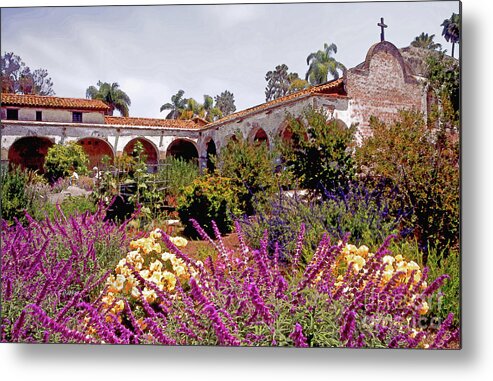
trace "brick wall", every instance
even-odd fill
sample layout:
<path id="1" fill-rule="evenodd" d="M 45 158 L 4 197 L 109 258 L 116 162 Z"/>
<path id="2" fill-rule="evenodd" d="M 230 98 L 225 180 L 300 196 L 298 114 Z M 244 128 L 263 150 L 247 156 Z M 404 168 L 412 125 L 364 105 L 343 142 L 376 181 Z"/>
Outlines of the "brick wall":
<path id="1" fill-rule="evenodd" d="M 405 63 L 398 49 L 391 43 L 384 41 L 371 47 L 364 62 L 346 72 L 346 90 L 350 99 L 349 104 L 350 120 L 359 123 L 359 131 L 363 137 L 371 133 L 368 127 L 370 118 L 374 116 L 387 123 L 395 119 L 399 110 L 404 109 L 414 109 L 419 111 L 426 112 L 426 92 L 422 83 L 413 75 L 412 71 Z"/>

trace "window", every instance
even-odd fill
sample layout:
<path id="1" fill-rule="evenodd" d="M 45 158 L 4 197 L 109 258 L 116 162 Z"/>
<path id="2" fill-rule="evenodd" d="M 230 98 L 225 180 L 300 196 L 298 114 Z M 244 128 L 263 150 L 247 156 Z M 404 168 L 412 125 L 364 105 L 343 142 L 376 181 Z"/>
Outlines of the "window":
<path id="1" fill-rule="evenodd" d="M 82 112 L 73 112 L 73 122 L 76 123 L 81 123 L 82 121 Z"/>
<path id="2" fill-rule="evenodd" d="M 18 120 L 18 109 L 7 109 L 7 119 L 10 120 Z"/>
<path id="3" fill-rule="evenodd" d="M 36 121 L 42 121 L 42 112 L 40 111 L 36 111 Z"/>

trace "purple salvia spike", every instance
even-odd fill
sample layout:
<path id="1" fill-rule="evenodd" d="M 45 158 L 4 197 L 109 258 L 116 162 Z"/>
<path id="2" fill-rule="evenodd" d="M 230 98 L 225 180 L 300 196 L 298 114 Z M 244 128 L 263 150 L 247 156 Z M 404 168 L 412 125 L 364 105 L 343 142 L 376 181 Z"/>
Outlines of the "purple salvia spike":
<path id="1" fill-rule="evenodd" d="M 305 231 L 306 228 L 304 223 L 302 223 L 300 227 L 300 230 L 297 238 L 296 245 L 295 254 L 294 252 L 292 267 L 293 272 L 296 272 L 297 270 L 303 247 Z"/>
<path id="2" fill-rule="evenodd" d="M 308 347 L 307 339 L 303 334 L 302 326 L 297 322 L 296 323 L 292 331 L 289 336 L 293 341 L 294 346 L 303 348 Z"/>

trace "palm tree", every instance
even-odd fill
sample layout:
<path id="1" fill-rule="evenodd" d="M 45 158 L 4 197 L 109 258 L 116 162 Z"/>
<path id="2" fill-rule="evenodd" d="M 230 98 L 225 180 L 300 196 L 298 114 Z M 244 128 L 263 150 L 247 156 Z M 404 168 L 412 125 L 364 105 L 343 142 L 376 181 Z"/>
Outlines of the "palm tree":
<path id="1" fill-rule="evenodd" d="M 191 98 L 186 99 L 186 103 L 185 107 L 181 110 L 181 115 L 180 113 L 179 119 L 182 119 L 187 120 L 197 116 L 199 117 L 203 117 L 205 112 L 204 113 L 204 109 L 203 105 L 198 102 L 195 99 Z"/>
<path id="2" fill-rule="evenodd" d="M 459 14 L 453 13 L 450 19 L 445 19 L 441 25 L 443 28 L 442 34 L 447 42 L 452 42 L 452 57 L 454 57 L 454 51 L 455 43 L 459 43 L 460 37 L 460 18 Z"/>
<path id="3" fill-rule="evenodd" d="M 185 108 L 187 104 L 188 100 L 185 98 L 183 98 L 184 92 L 183 90 L 179 90 L 176 94 L 171 97 L 171 103 L 166 103 L 161 106 L 160 111 L 161 112 L 164 110 L 171 110 L 166 117 L 166 119 L 178 119 Z"/>
<path id="4" fill-rule="evenodd" d="M 203 102 L 204 118 L 208 121 L 214 121 L 222 117 L 222 113 L 220 109 L 216 106 L 214 106 L 214 98 L 208 95 L 204 95 L 204 104 Z"/>
<path id="5" fill-rule="evenodd" d="M 105 82 L 98 81 L 97 86 L 99 87 L 92 86 L 88 87 L 86 91 L 86 98 L 91 99 L 97 99 L 101 100 L 108 105 L 111 109 L 106 113 L 112 116 L 115 109 L 119 111 L 122 116 L 128 117 L 129 113 L 129 106 L 131 105 L 131 101 L 128 95 L 123 91 L 119 87 L 118 83 L 114 83 L 110 84 Z"/>
<path id="6" fill-rule="evenodd" d="M 429 35 L 426 33 L 422 33 L 414 39 L 415 40 L 411 42 L 411 46 L 419 48 L 422 48 L 430 50 L 441 50 L 441 44 L 439 43 L 435 43 L 434 40 L 435 34 Z"/>
<path id="7" fill-rule="evenodd" d="M 312 85 L 318 85 L 327 82 L 329 73 L 335 80 L 339 78 L 338 70 L 345 71 L 346 69 L 344 65 L 336 60 L 332 55 L 332 53 L 337 53 L 337 46 L 334 44 L 329 45 L 325 42 L 324 49 L 310 54 L 307 58 L 307 64 L 309 67 L 305 79 Z"/>

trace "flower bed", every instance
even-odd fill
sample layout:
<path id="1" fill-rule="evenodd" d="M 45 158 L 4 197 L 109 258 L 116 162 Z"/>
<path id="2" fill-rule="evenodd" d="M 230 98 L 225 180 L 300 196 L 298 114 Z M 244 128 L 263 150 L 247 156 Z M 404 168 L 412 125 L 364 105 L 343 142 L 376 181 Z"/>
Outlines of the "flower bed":
<path id="1" fill-rule="evenodd" d="M 446 319 L 432 337 L 427 337 L 429 330 L 420 325 L 421 317 L 427 314 L 427 298 L 436 292 L 448 276 L 443 276 L 427 285 L 427 269 L 390 252 L 388 248 L 389 238 L 374 254 L 365 246 L 357 247 L 342 241 L 332 244 L 327 234 L 323 237 L 310 263 L 304 269 L 299 263 L 305 233 L 303 226 L 299 233 L 292 262 L 287 265 L 279 261 L 279 250 L 269 257 L 266 233 L 259 250 L 254 250 L 245 244 L 240 227 L 236 225 L 240 244 L 237 250 L 226 248 L 215 226 L 216 236 L 214 241 L 196 224 L 199 234 L 212 245 L 217 253 L 216 260 L 209 256 L 203 263 L 184 254 L 181 248 L 187 243 L 183 238 L 171 237 L 158 229 L 130 243 L 128 252 L 115 262 L 111 273 L 84 283 L 75 282 L 79 287 L 74 295 L 60 299 L 55 298 L 72 284 L 65 276 L 57 278 L 64 266 L 73 269 L 80 252 L 59 263 L 56 272 L 39 279 L 37 287 L 50 289 L 58 308 L 51 308 L 51 298 L 45 298 L 45 303 L 39 303 L 39 293 L 26 297 L 17 319 L 2 323 L 9 335 L 1 334 L 4 341 L 39 341 L 132 344 L 147 343 L 173 345 L 276 346 L 445 348 L 458 337 L 460 331 L 451 329 L 452 314 Z M 10 249 L 4 262 L 6 271 L 16 284 L 30 284 L 18 269 L 23 252 Z M 5 234 L 7 248 L 16 237 L 15 229 Z M 30 272 L 46 274 L 46 268 L 35 269 Z M 2 294 L 8 293 L 6 282 L 2 281 Z M 84 268 L 78 268 L 79 274 L 84 274 Z"/>

